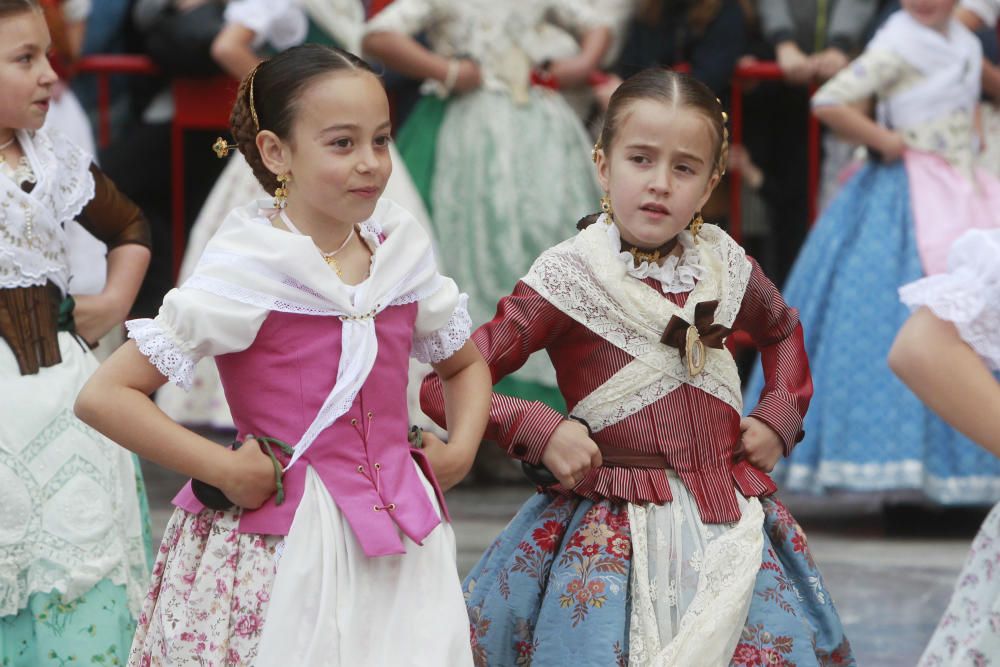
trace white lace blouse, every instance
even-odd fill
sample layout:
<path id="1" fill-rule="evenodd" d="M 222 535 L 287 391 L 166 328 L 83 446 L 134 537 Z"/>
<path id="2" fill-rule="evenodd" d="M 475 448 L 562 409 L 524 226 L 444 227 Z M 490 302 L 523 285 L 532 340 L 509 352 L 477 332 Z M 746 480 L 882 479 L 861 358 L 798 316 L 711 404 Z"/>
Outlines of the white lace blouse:
<path id="1" fill-rule="evenodd" d="M 925 278 L 904 286 L 899 290 L 902 301 L 912 309 L 927 307 L 937 316 L 954 324 L 962 338 L 982 356 L 993 370 L 1000 371 L 1000 230 L 973 230 L 961 237 L 952 247 L 949 257 L 949 272 Z"/>

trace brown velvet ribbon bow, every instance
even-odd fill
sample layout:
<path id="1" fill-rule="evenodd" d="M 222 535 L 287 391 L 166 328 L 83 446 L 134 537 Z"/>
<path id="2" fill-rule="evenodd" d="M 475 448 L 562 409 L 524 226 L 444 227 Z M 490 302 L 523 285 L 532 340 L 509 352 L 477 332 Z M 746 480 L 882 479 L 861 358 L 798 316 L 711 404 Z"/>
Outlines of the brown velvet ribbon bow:
<path id="1" fill-rule="evenodd" d="M 706 363 L 706 346 L 722 350 L 726 337 L 731 333 L 731 329 L 719 324 L 714 323 L 715 312 L 718 306 L 718 300 L 700 302 L 695 306 L 694 325 L 675 314 L 668 323 L 660 339 L 661 343 L 678 349 L 682 360 L 686 361 L 689 373 L 692 377 L 701 373 Z"/>

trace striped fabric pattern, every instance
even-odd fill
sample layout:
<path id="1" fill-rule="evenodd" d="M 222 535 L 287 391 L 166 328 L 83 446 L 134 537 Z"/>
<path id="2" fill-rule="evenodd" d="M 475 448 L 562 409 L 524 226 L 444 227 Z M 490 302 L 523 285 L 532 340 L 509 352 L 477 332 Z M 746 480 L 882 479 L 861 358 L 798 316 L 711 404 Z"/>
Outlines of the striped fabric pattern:
<path id="1" fill-rule="evenodd" d="M 746 496 L 765 496 L 777 490 L 768 475 L 733 457 L 740 435 L 740 414 L 724 402 L 707 393 L 685 384 L 634 414 L 594 434 L 596 443 L 663 456 L 670 467 L 676 470 L 697 501 L 703 520 L 712 523 L 732 522 L 740 518 L 734 489 Z M 520 281 L 512 294 L 501 301 L 494 319 L 474 332 L 473 339 L 489 364 L 494 382 L 517 370 L 533 352 L 545 349 L 556 370 L 558 384 L 571 412 L 575 404 L 632 361 L 633 357 L 573 320 Z M 781 438 L 787 454 L 801 437 L 801 424 L 813 390 L 797 312 L 787 306 L 773 284 L 755 263 L 734 328 L 745 331 L 759 348 L 767 380 L 759 406 L 751 414 L 770 426 Z M 513 458 L 539 463 L 546 443 L 565 417 L 543 404 L 494 393 L 486 438 L 500 443 Z M 672 500 L 665 470 L 603 466 L 592 471 L 571 492 L 596 501 L 606 498 L 637 503 L 663 503 Z M 420 393 L 423 410 L 438 423 L 444 425 L 443 393 L 437 376 L 428 376 Z M 682 307 L 688 294 L 663 294 Z M 650 278 L 643 282 L 657 290 L 660 284 Z"/>

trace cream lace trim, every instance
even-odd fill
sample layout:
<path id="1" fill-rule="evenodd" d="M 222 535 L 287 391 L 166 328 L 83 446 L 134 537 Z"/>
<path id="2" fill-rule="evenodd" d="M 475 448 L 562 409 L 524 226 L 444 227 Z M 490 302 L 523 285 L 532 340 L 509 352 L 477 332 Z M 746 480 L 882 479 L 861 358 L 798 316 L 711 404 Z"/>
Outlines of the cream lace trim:
<path id="1" fill-rule="evenodd" d="M 633 558 L 631 579 L 632 609 L 629 634 L 630 664 L 639 667 L 687 667 L 693 665 L 728 665 L 745 623 L 756 579 L 762 561 L 764 513 L 757 498 L 749 498 L 739 522 L 727 532 L 709 543 L 696 567 L 698 578 L 696 593 L 682 616 L 676 634 L 665 646 L 661 644 L 657 620 L 657 593 L 665 584 L 650 578 L 647 539 L 654 529 L 647 508 L 629 503 L 629 518 L 633 543 Z"/>
<path id="2" fill-rule="evenodd" d="M 462 348 L 471 335 L 472 323 L 467 309 L 468 295 L 462 294 L 453 314 L 446 325 L 428 335 L 414 340 L 411 356 L 423 363 L 437 363 L 449 358 Z"/>
<path id="3" fill-rule="evenodd" d="M 609 342 L 633 356 L 635 360 L 578 403 L 573 411 L 587 420 L 595 431 L 616 423 L 659 399 L 683 383 L 696 387 L 727 403 L 739 412 L 742 408 L 739 375 L 728 350 L 708 349 L 705 371 L 691 378 L 677 350 L 662 345 L 658 340 L 673 314 L 692 322 L 694 307 L 700 302 L 717 298 L 720 303 L 716 316 L 717 323 L 730 327 L 738 313 L 751 268 L 740 247 L 716 228 L 706 225 L 704 257 L 707 269 L 682 309 L 643 283 L 628 279 L 626 268 L 607 243 L 602 219 L 574 238 L 543 254 L 523 280 L 559 309 Z"/>
<path id="4" fill-rule="evenodd" d="M 677 238 L 684 251 L 680 254 L 667 257 L 663 264 L 644 262 L 636 266 L 632 255 L 621 250 L 621 240 L 620 233 L 616 225 L 606 225 L 612 249 L 625 266 L 628 274 L 641 280 L 651 278 L 658 280 L 666 293 L 685 293 L 691 291 L 705 275 L 707 270 L 702 264 L 698 248 L 689 232 L 683 230 Z"/>
<path id="5" fill-rule="evenodd" d="M 22 131 L 17 132 L 18 139 L 36 179 L 36 185 L 29 195 L 11 180 L 0 178 L 0 218 L 5 222 L 0 228 L 0 289 L 45 284 L 49 279 L 63 289 L 68 287 L 69 271 L 66 253 L 66 239 L 62 224 L 76 217 L 94 196 L 95 181 L 89 171 L 90 157 L 60 136 L 55 140 L 49 137 L 47 129 L 32 134 Z"/>
<path id="6" fill-rule="evenodd" d="M 13 168 L 2 155 L 0 155 L 0 173 L 11 179 L 17 186 L 22 187 L 26 183 L 36 183 L 37 179 L 26 156 L 22 156 Z"/>
<path id="7" fill-rule="evenodd" d="M 135 319 L 125 323 L 129 337 L 135 341 L 140 352 L 171 382 L 185 390 L 190 391 L 194 375 L 196 361 L 192 354 L 185 351 L 179 343 L 155 319 Z"/>

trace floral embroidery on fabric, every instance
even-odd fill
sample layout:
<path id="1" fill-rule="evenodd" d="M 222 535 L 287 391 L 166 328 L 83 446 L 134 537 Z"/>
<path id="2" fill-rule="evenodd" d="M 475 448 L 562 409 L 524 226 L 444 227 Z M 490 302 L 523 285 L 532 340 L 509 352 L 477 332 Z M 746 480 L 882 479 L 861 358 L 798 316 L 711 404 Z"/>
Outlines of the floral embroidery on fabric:
<path id="1" fill-rule="evenodd" d="M 735 652 L 732 662 L 733 667 L 762 667 L 767 666 L 794 667 L 794 663 L 789 662 L 788 657 L 794 647 L 794 641 L 791 637 L 783 635 L 776 636 L 764 629 L 762 624 L 756 624 L 745 628 Z"/>
<path id="2" fill-rule="evenodd" d="M 547 579 L 554 556 L 559 547 L 566 528 L 566 524 L 571 517 L 574 509 L 573 503 L 568 498 L 558 497 L 551 504 L 538 518 L 541 527 L 534 529 L 531 534 L 531 541 L 525 540 L 520 542 L 514 564 L 510 569 L 510 573 L 520 572 L 540 581 Z M 499 581 L 501 594 L 511 595 L 508 583 L 509 572 L 504 570 Z"/>
<path id="3" fill-rule="evenodd" d="M 206 510 L 196 515 L 177 509 L 167 528 L 154 566 L 152 584 L 140 617 L 129 663 L 141 667 L 174 664 L 248 665 L 254 662 L 275 574 L 275 550 L 282 537 L 238 533 L 239 513 Z"/>
<path id="4" fill-rule="evenodd" d="M 611 509 L 608 505 L 596 505 L 586 514 L 577 530 L 570 536 L 559 562 L 561 567 L 568 567 L 578 575 L 567 584 L 559 598 L 562 608 L 572 608 L 572 623 L 574 627 L 587 618 L 590 608 L 601 608 L 607 600 L 606 588 L 610 581 L 603 574 L 624 575 L 628 570 L 627 564 L 631 559 L 631 543 L 628 531 L 628 514 L 624 511 Z"/>

